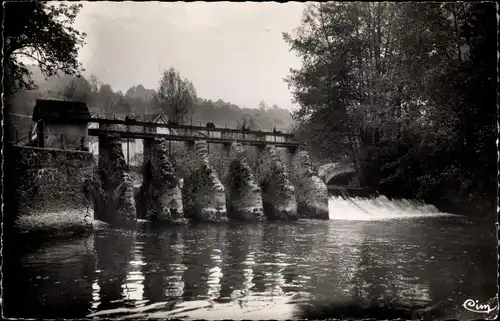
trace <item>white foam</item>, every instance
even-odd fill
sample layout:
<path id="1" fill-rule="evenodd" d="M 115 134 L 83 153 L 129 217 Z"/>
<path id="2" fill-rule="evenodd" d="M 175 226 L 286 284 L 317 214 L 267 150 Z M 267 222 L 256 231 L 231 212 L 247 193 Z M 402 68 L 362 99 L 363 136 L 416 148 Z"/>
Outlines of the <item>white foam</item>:
<path id="1" fill-rule="evenodd" d="M 337 196 L 331 196 L 329 199 L 329 218 L 333 220 L 376 220 L 399 219 L 415 217 L 423 217 L 446 216 L 453 214 L 444 213 L 440 212 L 435 206 L 426 204 L 416 201 L 411 201 L 406 199 L 390 200 L 384 196 L 380 196 L 376 198 L 365 198 L 353 197 L 345 199 Z"/>

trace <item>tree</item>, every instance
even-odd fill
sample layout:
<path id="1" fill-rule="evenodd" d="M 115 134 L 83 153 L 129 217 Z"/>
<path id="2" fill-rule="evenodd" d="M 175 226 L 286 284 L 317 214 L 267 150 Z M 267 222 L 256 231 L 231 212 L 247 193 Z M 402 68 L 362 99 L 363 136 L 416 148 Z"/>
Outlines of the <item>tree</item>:
<path id="1" fill-rule="evenodd" d="M 157 102 L 160 108 L 170 117 L 178 122 L 182 122 L 185 115 L 189 113 L 197 99 L 196 91 L 194 85 L 189 80 L 181 78 L 180 73 L 173 68 L 169 68 L 168 70 L 164 70 L 162 77 L 159 83 L 159 87 L 157 91 Z"/>
<path id="2" fill-rule="evenodd" d="M 237 122 L 237 129 L 239 129 L 240 130 L 244 128 L 252 131 L 259 130 L 260 128 L 257 123 L 257 122 L 253 116 L 246 114 L 244 114 Z"/>
<path id="3" fill-rule="evenodd" d="M 67 77 L 62 78 L 66 80 L 66 85 L 64 86 L 59 94 L 62 98 L 66 100 L 77 101 L 88 103 L 90 102 L 92 95 L 92 91 L 91 86 L 87 80 L 83 77 L 65 76 Z"/>
<path id="4" fill-rule="evenodd" d="M 300 108 L 293 115 L 299 122 L 298 130 L 313 150 L 330 159 L 346 154 L 366 176 L 368 184 L 380 185 L 388 191 L 407 197 L 438 198 L 452 191 L 461 197 L 485 195 L 478 203 L 491 204 L 494 187 L 492 176 L 495 161 L 494 146 L 495 59 L 495 5 L 491 3 L 342 3 L 335 2 L 308 5 L 301 24 L 294 34 L 284 34 L 284 39 L 302 60 L 301 68 L 291 70 L 287 81 Z"/>
<path id="5" fill-rule="evenodd" d="M 99 92 L 100 88 L 103 84 L 98 80 L 97 76 L 93 75 L 91 75 L 89 81 L 91 89 L 92 92 L 97 93 Z"/>
<path id="6" fill-rule="evenodd" d="M 137 86 L 133 86 L 128 89 L 125 94 L 125 98 L 129 101 L 132 107 L 132 112 L 135 114 L 148 114 L 150 110 L 155 110 L 154 101 L 156 94 L 155 90 L 146 89 L 142 84 Z"/>
<path id="7" fill-rule="evenodd" d="M 77 58 L 78 50 L 84 43 L 85 34 L 78 31 L 73 26 L 76 17 L 82 5 L 78 4 L 67 5 L 63 3 L 51 4 L 35 1 L 9 1 L 4 3 L 5 12 L 4 25 L 4 46 L 3 50 L 5 62 L 4 66 L 5 70 L 6 92 L 11 93 L 21 89 L 32 89 L 36 87 L 31 78 L 31 73 L 21 59 L 27 59 L 35 61 L 45 78 L 55 75 L 59 70 L 68 75 L 77 75 L 83 69 Z"/>
<path id="8" fill-rule="evenodd" d="M 113 91 L 112 87 L 108 84 L 105 84 L 100 87 L 99 92 L 97 96 L 97 100 L 99 101 L 100 108 L 99 108 L 102 112 L 109 113 L 113 113 L 114 111 L 114 107 L 118 102 L 121 98 Z"/>
<path id="9" fill-rule="evenodd" d="M 344 150 L 350 150 L 350 154 L 355 158 L 357 151 L 357 133 L 359 129 L 358 125 L 364 113 L 363 96 L 360 86 L 361 79 L 356 79 L 356 65 L 361 65 L 362 40 L 352 36 L 358 21 L 362 19 L 361 10 L 365 7 L 351 3 L 329 3 L 325 4 L 311 4 L 305 9 L 301 25 L 297 30 L 295 36 L 284 33 L 284 39 L 290 46 L 302 59 L 302 69 L 290 69 L 290 74 L 286 80 L 291 88 L 295 101 L 301 108 L 294 113 L 294 117 L 301 122 L 311 124 L 302 128 L 308 131 L 313 144 L 319 144 L 318 148 L 329 154 L 334 155 Z M 331 132 L 328 139 L 320 139 Z"/>
<path id="10" fill-rule="evenodd" d="M 133 109 L 133 107 L 131 103 L 127 98 L 123 97 L 118 101 L 114 107 L 114 112 L 118 114 L 122 114 L 127 115 L 131 113 Z"/>
<path id="11" fill-rule="evenodd" d="M 351 3 L 310 4 L 305 11 L 303 20 L 295 35 L 284 34 L 284 39 L 303 59 L 302 69 L 292 70 L 287 80 L 293 92 L 295 101 L 301 106 L 294 117 L 313 126 L 307 126 L 311 135 L 321 136 L 328 132 L 332 134 L 329 141 L 314 139 L 326 151 L 333 155 L 347 151 L 355 161 L 359 163 L 367 146 L 381 142 L 379 138 L 396 139 L 401 131 L 410 131 L 416 133 L 429 130 L 430 119 L 440 117 L 441 110 L 431 104 L 432 91 L 447 91 L 440 82 L 433 78 L 445 64 L 446 54 L 434 54 L 450 46 L 449 39 L 442 35 L 449 33 L 449 25 L 442 13 L 441 4 Z M 448 132 L 442 139 L 451 138 Z M 450 127 L 445 121 L 441 125 Z M 435 86 L 428 86 L 433 80 Z"/>

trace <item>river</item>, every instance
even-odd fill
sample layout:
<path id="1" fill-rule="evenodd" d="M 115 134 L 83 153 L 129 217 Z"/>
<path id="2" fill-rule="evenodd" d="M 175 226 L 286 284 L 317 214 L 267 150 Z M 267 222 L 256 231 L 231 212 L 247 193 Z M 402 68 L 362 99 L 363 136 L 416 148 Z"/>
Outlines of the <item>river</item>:
<path id="1" fill-rule="evenodd" d="M 18 258 L 4 265 L 4 315 L 11 317 L 78 318 L 86 317 L 156 318 L 253 319 L 283 319 L 296 317 L 299 304 L 313 298 L 336 302 L 348 302 L 354 296 L 377 301 L 390 300 L 428 306 L 444 301 L 449 303 L 446 318 L 475 319 L 486 316 L 465 310 L 462 305 L 466 298 L 485 302 L 496 296 L 497 266 L 495 227 L 464 217 L 439 213 L 434 207 L 409 201 L 390 201 L 384 197 L 373 199 L 344 199 L 332 197 L 330 201 L 330 221 L 301 220 L 294 222 L 269 222 L 260 224 L 196 225 L 189 227 L 170 227 L 154 228 L 142 222 L 136 230 L 104 230 L 76 238 L 46 242 L 43 246 L 24 251 Z"/>

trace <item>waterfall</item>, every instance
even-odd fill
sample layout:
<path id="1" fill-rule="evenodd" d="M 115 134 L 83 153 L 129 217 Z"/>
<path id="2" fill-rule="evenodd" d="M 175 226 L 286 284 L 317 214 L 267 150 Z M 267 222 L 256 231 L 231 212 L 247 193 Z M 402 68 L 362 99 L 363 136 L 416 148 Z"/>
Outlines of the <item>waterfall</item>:
<path id="1" fill-rule="evenodd" d="M 440 212 L 435 206 L 422 203 L 418 201 L 403 199 L 398 199 L 390 200 L 384 196 L 379 196 L 372 198 L 352 197 L 330 196 L 329 201 L 329 218 L 332 220 L 361 220 L 365 221 L 370 220 L 402 219 L 406 218 L 417 217 L 450 216 L 453 214 L 444 213 Z"/>

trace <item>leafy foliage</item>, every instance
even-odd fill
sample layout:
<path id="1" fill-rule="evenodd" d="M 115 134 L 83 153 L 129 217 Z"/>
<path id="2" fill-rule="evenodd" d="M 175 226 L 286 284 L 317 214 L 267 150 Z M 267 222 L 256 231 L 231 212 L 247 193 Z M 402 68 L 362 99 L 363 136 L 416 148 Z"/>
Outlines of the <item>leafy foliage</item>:
<path id="1" fill-rule="evenodd" d="M 187 114 L 192 107 L 196 100 L 196 91 L 194 85 L 189 80 L 181 78 L 180 73 L 173 68 L 169 68 L 168 70 L 165 70 L 160 81 L 158 90 L 157 91 L 157 99 L 160 109 L 164 111 L 166 115 L 178 122 L 183 120 L 183 116 Z"/>
<path id="2" fill-rule="evenodd" d="M 5 62 L 6 91 L 11 93 L 21 89 L 34 89 L 35 85 L 31 78 L 31 73 L 22 59 L 34 60 L 45 77 L 53 76 L 59 71 L 69 75 L 76 75 L 83 69 L 77 59 L 78 50 L 84 43 L 85 34 L 73 28 L 74 21 L 82 5 L 78 4 L 68 5 L 64 3 L 50 4 L 46 2 L 30 1 L 10 1 L 4 3 L 5 12 L 4 29 L 4 46 L 3 50 Z"/>
<path id="3" fill-rule="evenodd" d="M 300 108 L 293 116 L 300 122 L 295 131 L 299 137 L 304 137 L 313 153 L 324 159 L 353 162 L 359 170 L 362 183 L 378 187 L 390 195 L 422 198 L 438 202 L 443 198 L 461 198 L 494 208 L 495 182 L 493 174 L 495 159 L 495 48 L 495 5 L 491 3 L 330 3 L 310 4 L 305 11 L 300 27 L 292 34 L 284 34 L 284 39 L 302 60 L 302 68 L 290 71 L 287 81 Z"/>
<path id="4" fill-rule="evenodd" d="M 236 129 L 242 129 L 244 128 L 248 130 L 259 130 L 259 127 L 256 120 L 253 116 L 247 114 L 243 114 L 241 118 L 241 119 L 238 120 Z"/>

